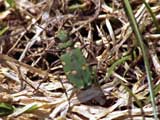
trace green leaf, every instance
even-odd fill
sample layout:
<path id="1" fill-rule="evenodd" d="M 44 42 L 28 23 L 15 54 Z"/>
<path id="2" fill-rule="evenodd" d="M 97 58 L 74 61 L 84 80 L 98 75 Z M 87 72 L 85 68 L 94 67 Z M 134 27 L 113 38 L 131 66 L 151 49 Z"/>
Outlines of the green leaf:
<path id="1" fill-rule="evenodd" d="M 0 117 L 8 115 L 12 113 L 13 113 L 14 109 L 15 108 L 11 105 L 6 103 L 0 103 Z"/>
<path id="2" fill-rule="evenodd" d="M 63 54 L 60 58 L 62 62 L 63 66 L 63 69 L 70 83 L 71 82 L 75 87 L 80 88 L 85 88 L 91 85 L 92 84 L 91 75 L 89 68 L 83 55 L 82 54 L 81 50 L 78 48 L 75 49 L 67 53 Z"/>

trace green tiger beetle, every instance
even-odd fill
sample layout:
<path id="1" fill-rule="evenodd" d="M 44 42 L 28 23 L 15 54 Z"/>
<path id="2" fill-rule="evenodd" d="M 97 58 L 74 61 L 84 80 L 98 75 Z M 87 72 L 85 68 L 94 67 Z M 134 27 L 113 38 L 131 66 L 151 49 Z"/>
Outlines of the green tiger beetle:
<path id="1" fill-rule="evenodd" d="M 81 90 L 85 90 L 93 85 L 94 81 L 95 82 L 97 81 L 93 79 L 96 79 L 96 70 L 94 69 L 90 69 L 89 65 L 87 63 L 85 58 L 82 53 L 80 48 L 74 48 L 65 53 L 60 56 L 61 64 L 62 62 L 64 72 L 68 80 L 76 89 Z M 68 33 L 65 31 L 59 31 L 57 34 L 57 38 L 62 42 L 57 45 L 61 48 L 59 49 L 64 49 L 74 44 L 70 42 L 69 41 Z"/>

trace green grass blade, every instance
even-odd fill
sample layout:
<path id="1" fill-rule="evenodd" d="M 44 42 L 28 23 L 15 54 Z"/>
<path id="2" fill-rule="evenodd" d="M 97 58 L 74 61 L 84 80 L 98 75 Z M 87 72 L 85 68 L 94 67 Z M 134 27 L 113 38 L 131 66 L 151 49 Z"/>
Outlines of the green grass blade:
<path id="1" fill-rule="evenodd" d="M 1 31 L 0 29 L 0 36 L 1 36 L 10 28 L 8 26 L 4 27 Z"/>
<path id="2" fill-rule="evenodd" d="M 153 91 L 153 86 L 152 79 L 150 71 L 149 61 L 147 55 L 148 57 L 145 44 L 143 43 L 142 36 L 138 27 L 137 23 L 133 14 L 133 12 L 129 2 L 129 0 L 123 0 L 124 4 L 126 9 L 125 8 L 126 13 L 128 16 L 129 17 L 132 28 L 135 34 L 135 36 L 138 41 L 142 51 L 144 62 L 147 75 L 148 85 L 149 85 L 149 89 L 151 100 L 151 102 L 153 109 L 154 116 L 155 120 L 158 120 L 157 111 L 156 105 L 155 102 L 155 97 Z"/>
<path id="3" fill-rule="evenodd" d="M 143 2 L 146 8 L 150 14 L 153 20 L 153 22 L 155 25 L 159 33 L 160 33 L 160 27 L 154 13 L 152 11 L 148 3 L 144 0 L 143 1 Z"/>
<path id="4" fill-rule="evenodd" d="M 30 112 L 36 110 L 40 107 L 38 104 L 39 103 L 33 103 L 35 102 L 32 103 L 27 105 L 21 108 L 18 108 L 14 111 L 15 112 L 10 115 L 13 116 L 17 116 L 22 114 L 26 112 Z"/>
<path id="5" fill-rule="evenodd" d="M 14 109 L 14 106 L 11 105 L 7 103 L 0 102 L 0 117 L 8 115 L 12 113 L 13 113 Z"/>
<path id="6" fill-rule="evenodd" d="M 122 64 L 123 63 L 127 60 L 130 60 L 131 59 L 131 55 L 127 55 L 129 56 L 125 56 L 121 58 L 112 64 L 112 65 L 108 70 L 108 76 L 106 77 L 110 77 L 111 75 L 114 71 L 117 66 Z"/>

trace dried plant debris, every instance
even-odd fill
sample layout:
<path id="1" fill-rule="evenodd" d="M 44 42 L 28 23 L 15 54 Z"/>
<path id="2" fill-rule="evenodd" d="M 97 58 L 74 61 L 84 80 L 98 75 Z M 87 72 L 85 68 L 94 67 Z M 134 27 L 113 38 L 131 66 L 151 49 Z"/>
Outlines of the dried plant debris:
<path id="1" fill-rule="evenodd" d="M 69 120 L 73 119 L 80 120 L 129 120 L 127 119 L 140 120 L 145 119 L 154 120 L 150 100 L 145 68 L 141 49 L 132 30 L 125 12 L 123 3 L 119 0 L 24 0 L 0 0 L 0 119 L 9 120 L 55 120 L 64 119 Z M 150 62 L 150 66 L 154 85 L 154 90 L 157 108 L 159 108 L 160 100 L 160 67 L 159 56 L 160 52 L 159 45 L 160 34 L 156 27 L 151 15 L 145 7 L 143 1 L 129 0 L 143 37 L 145 45 L 148 50 L 148 58 Z M 157 20 L 157 25 L 160 25 L 160 2 L 157 0 L 148 0 L 147 2 L 150 6 L 152 12 Z"/>

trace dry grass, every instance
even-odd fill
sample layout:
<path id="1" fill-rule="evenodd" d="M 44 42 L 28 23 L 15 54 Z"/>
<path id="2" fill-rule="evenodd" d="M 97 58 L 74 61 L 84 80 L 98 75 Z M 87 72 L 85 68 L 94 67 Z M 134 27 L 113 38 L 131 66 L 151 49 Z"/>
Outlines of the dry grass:
<path id="1" fill-rule="evenodd" d="M 52 120 L 73 120 L 127 120 L 131 119 L 136 120 L 141 120 L 144 118 L 147 120 L 154 120 L 153 113 L 149 97 L 148 84 L 146 78 L 146 74 L 141 50 L 137 42 L 124 11 L 124 7 L 121 1 L 117 0 L 31 0 L 15 0 L 15 6 L 11 6 L 2 0 L 0 0 L 0 24 L 1 30 L 0 35 L 0 103 L 7 103 L 14 106 L 14 112 L 6 116 L 1 117 L 2 120 Z M 157 107 L 160 103 L 160 79 L 160 69 L 159 56 L 160 52 L 159 45 L 160 34 L 156 30 L 154 24 L 150 15 L 141 1 L 131 0 L 132 7 L 144 39 L 147 49 L 153 80 Z M 90 68 L 96 67 L 96 81 L 92 86 L 82 90 L 75 90 L 75 86 L 70 83 L 63 71 L 63 67 L 59 57 L 69 50 L 77 47 L 81 49 Z M 68 40 L 74 42 L 73 46 L 62 49 L 58 46 L 63 42 L 57 38 L 57 34 L 61 30 L 67 31 L 68 35 Z M 160 3 L 156 0 L 149 0 L 149 4 L 158 21 L 160 20 Z M 82 1 L 76 3 L 76 1 Z"/>

